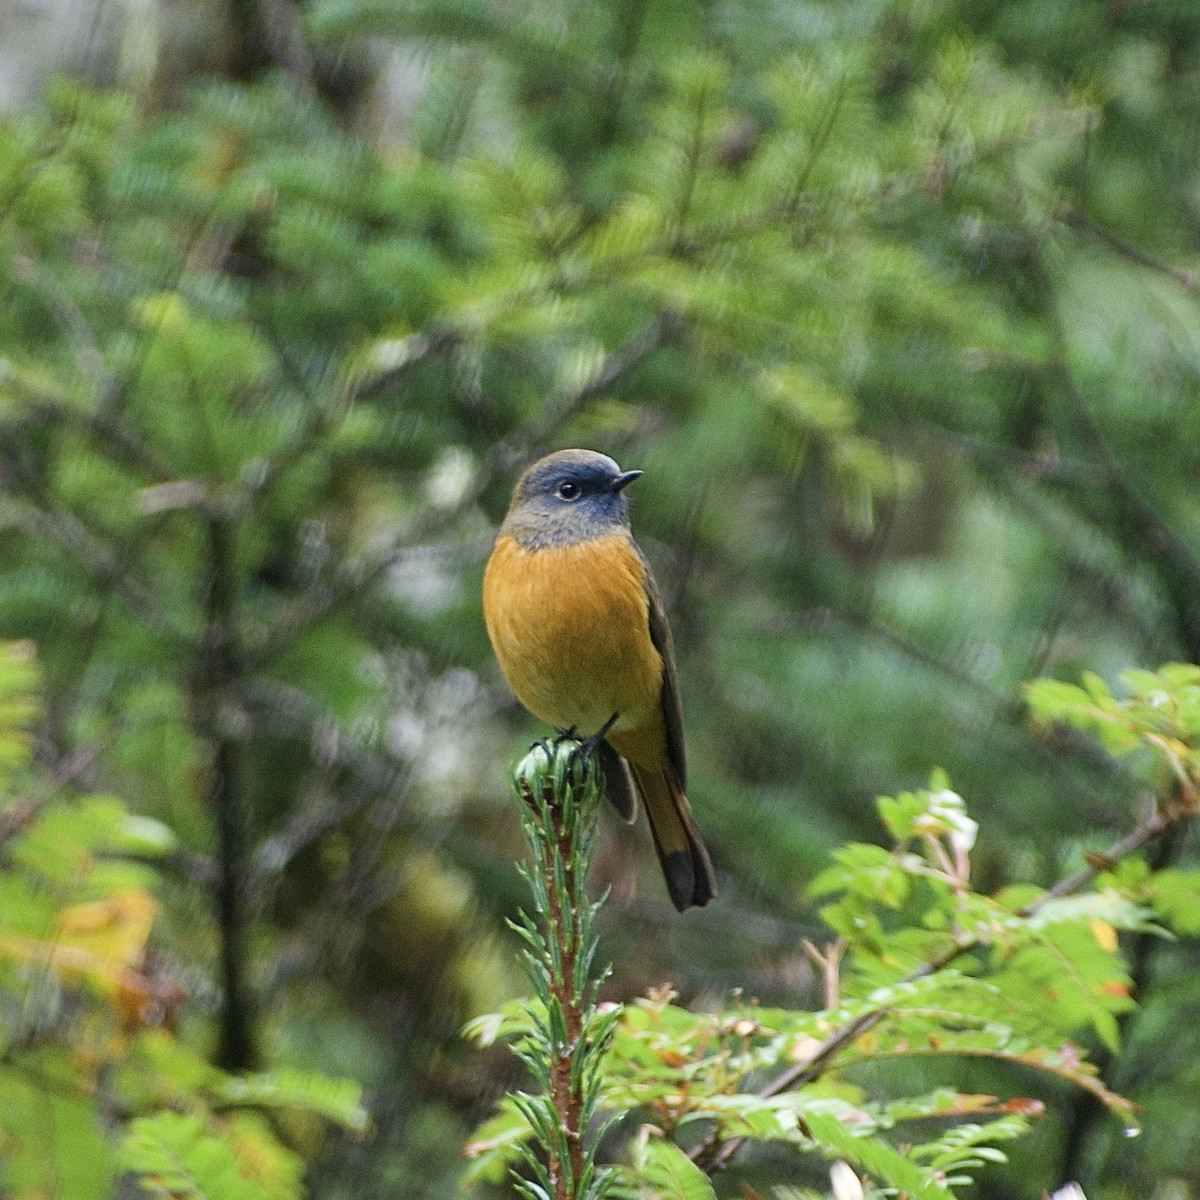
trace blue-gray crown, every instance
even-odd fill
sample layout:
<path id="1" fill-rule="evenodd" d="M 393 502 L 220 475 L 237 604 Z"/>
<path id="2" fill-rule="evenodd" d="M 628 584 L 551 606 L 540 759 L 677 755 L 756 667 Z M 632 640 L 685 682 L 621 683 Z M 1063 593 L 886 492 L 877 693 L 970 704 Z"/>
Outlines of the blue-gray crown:
<path id="1" fill-rule="evenodd" d="M 629 526 L 628 509 L 622 489 L 641 475 L 640 471 L 623 472 L 612 458 L 590 450 L 568 449 L 546 456 L 527 469 L 517 484 L 503 530 L 527 548 L 540 548 L 586 541 Z"/>

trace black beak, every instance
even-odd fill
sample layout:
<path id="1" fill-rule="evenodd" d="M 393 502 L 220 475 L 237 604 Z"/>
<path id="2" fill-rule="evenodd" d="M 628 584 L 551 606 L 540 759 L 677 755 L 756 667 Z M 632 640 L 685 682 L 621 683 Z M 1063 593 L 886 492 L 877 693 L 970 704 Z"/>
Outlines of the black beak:
<path id="1" fill-rule="evenodd" d="M 613 478 L 610 484 L 610 491 L 616 493 L 622 491 L 626 486 L 642 476 L 643 472 L 639 470 L 635 470 L 622 473 Z"/>

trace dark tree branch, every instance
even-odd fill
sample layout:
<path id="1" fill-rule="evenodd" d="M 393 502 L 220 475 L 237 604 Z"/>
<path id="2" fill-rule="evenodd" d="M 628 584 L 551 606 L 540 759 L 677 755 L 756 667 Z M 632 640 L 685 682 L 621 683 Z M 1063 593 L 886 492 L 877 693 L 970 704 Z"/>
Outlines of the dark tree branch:
<path id="1" fill-rule="evenodd" d="M 122 561 L 120 556 L 100 537 L 75 516 L 60 507 L 38 489 L 32 500 L 23 502 L 10 491 L 7 497 L 2 494 L 8 489 L 3 464 L 0 464 L 0 527 L 7 523 L 32 537 L 57 543 L 106 591 L 111 590 L 147 627 L 176 645 L 187 645 L 188 639 L 168 618 L 156 603 L 150 591 Z"/>
<path id="2" fill-rule="evenodd" d="M 1200 296 L 1200 279 L 1188 272 L 1161 260 L 1108 230 L 1077 209 L 1061 207 L 1056 214 L 1057 218 L 1074 231 L 1086 233 L 1121 257 L 1138 265 L 1169 277 L 1192 295 Z"/>
<path id="3" fill-rule="evenodd" d="M 108 367 L 89 322 L 71 294 L 49 270 L 31 252 L 12 256 L 9 263 L 12 276 L 27 284 L 41 299 L 47 311 L 58 326 L 68 344 L 74 348 L 76 368 L 80 376 L 100 391 L 111 377 Z"/>
<path id="4" fill-rule="evenodd" d="M 882 643 L 903 656 L 923 666 L 954 684 L 971 692 L 1005 719 L 1012 720 L 1019 718 L 1024 711 L 1022 703 L 1012 696 L 993 689 L 963 668 L 906 638 L 867 613 L 849 609 L 819 607 L 784 617 L 772 623 L 772 628 L 779 632 L 821 634 L 838 625 Z"/>
<path id="5" fill-rule="evenodd" d="M 459 341 L 460 334 L 449 327 L 441 327 L 425 333 L 417 333 L 388 344 L 387 361 L 377 364 L 375 371 L 360 371 L 332 385 L 327 396 L 319 398 L 309 387 L 308 382 L 275 332 L 268 324 L 257 322 L 257 326 L 274 347 L 279 364 L 287 381 L 305 396 L 309 404 L 307 419 L 268 457 L 249 464 L 231 501 L 230 510 L 235 514 L 245 511 L 255 499 L 265 494 L 312 450 L 317 449 L 358 400 L 394 385 L 413 369 Z"/>
<path id="6" fill-rule="evenodd" d="M 402 803 L 411 775 L 411 765 L 369 750 L 340 728 L 333 716 L 304 691 L 262 676 L 244 681 L 238 691 L 258 731 L 268 729 L 308 741 L 320 766 L 326 771 L 344 772 L 354 778 L 356 786 L 343 785 L 310 803 L 299 806 L 254 850 L 252 858 L 256 871 L 262 876 L 277 875 L 297 856 L 329 830 L 345 822 L 381 798 L 386 798 L 394 823 L 407 823 L 410 819 Z"/>
<path id="7" fill-rule="evenodd" d="M 115 860 L 137 863 L 152 868 L 161 874 L 176 877 L 188 883 L 197 885 L 206 892 L 214 894 L 220 882 L 217 860 L 202 853 L 180 849 L 175 849 L 165 854 L 129 852 L 118 852 L 108 856 Z"/>
<path id="8" fill-rule="evenodd" d="M 232 21 L 234 54 L 230 69 L 234 77 L 243 81 L 253 81 L 275 67 L 284 70 L 298 86 L 308 94 L 314 91 L 314 66 L 311 53 L 302 35 L 300 11 L 293 0 L 232 0 L 229 11 Z"/>
<path id="9" fill-rule="evenodd" d="M 1122 768 L 1088 739 L 1069 730 L 1055 729 L 1052 743 L 1027 728 L 1025 706 L 1019 699 L 990 687 L 963 668 L 905 637 L 867 613 L 841 609 L 819 608 L 781 618 L 773 627 L 779 632 L 821 633 L 837 624 L 865 638 L 870 638 L 974 695 L 1003 721 L 1027 735 L 1035 751 L 1047 766 L 1091 811 L 1100 812 L 1104 807 L 1093 793 L 1083 786 L 1063 768 L 1062 750 L 1065 743 L 1080 758 L 1111 773 L 1120 773 Z"/>
<path id="10" fill-rule="evenodd" d="M 208 799 L 217 834 L 216 915 L 220 942 L 219 963 L 222 990 L 216 1063 L 228 1071 L 246 1071 L 256 1066 L 254 1008 L 246 973 L 247 912 L 245 867 L 246 821 L 240 776 L 241 746 L 236 734 L 237 717 L 233 690 L 240 671 L 235 635 L 230 526 L 213 516 L 207 526 L 207 593 L 205 599 L 205 631 L 198 669 L 193 722 L 206 738 L 210 748 Z"/>
<path id="11" fill-rule="evenodd" d="M 1105 605 L 1127 623 L 1145 650 L 1148 660 L 1158 662 L 1171 655 L 1172 651 L 1164 642 L 1161 629 L 1155 630 L 1156 619 L 1161 626 L 1161 612 L 1147 612 L 1144 599 L 1130 586 L 1133 581 L 1127 562 L 1123 561 L 1121 547 L 1103 542 L 1110 561 L 1080 538 L 1078 529 L 1072 530 L 1070 521 L 1076 514 L 1050 499 L 1045 490 L 1031 486 L 1026 479 L 998 470 L 987 477 L 1013 507 L 1036 524 L 1056 543 L 1068 571 L 1078 578 L 1090 582 Z M 1041 672 L 1036 670 L 1029 673 L 1030 679 Z M 1103 482 L 1093 478 L 1091 485 Z"/>

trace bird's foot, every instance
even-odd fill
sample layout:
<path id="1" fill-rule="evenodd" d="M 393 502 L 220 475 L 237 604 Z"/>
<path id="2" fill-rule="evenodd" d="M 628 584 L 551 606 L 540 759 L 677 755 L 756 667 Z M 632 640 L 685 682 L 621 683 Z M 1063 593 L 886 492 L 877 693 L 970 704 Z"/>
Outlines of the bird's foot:
<path id="1" fill-rule="evenodd" d="M 572 743 L 566 754 L 566 773 L 568 777 L 582 778 L 596 759 L 608 734 L 618 718 L 615 712 L 595 734 L 585 737 L 580 735 L 576 726 L 565 728 L 556 727 L 553 736 L 536 740 L 530 744 L 529 752 L 540 751 L 547 762 L 553 762 L 561 753 L 565 743 Z"/>
<path id="2" fill-rule="evenodd" d="M 548 737 L 535 740 L 529 746 L 529 751 L 540 750 L 549 758 L 553 758 L 556 751 L 565 741 L 581 742 L 574 726 L 567 729 L 555 727 L 553 737 Z"/>
<path id="3" fill-rule="evenodd" d="M 614 712 L 597 732 L 587 737 L 580 737 L 574 727 L 560 735 L 560 740 L 570 739 L 578 743 L 571 753 L 573 762 L 578 762 L 585 772 L 598 755 L 602 744 L 620 715 Z"/>

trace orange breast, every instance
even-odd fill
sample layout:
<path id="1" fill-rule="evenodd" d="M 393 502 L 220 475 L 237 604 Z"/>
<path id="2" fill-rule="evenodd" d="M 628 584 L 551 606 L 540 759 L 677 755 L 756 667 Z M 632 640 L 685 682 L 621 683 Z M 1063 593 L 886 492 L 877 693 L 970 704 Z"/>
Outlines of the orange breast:
<path id="1" fill-rule="evenodd" d="M 484 575 L 483 600 L 486 626 L 502 670 L 520 701 L 536 716 L 557 728 L 575 728 L 582 736 L 597 732 L 615 712 L 619 717 L 610 740 L 638 746 L 638 757 L 661 762 L 666 755 L 660 704 L 662 660 L 650 637 L 644 564 L 627 536 L 612 535 L 569 546 L 527 550 L 503 534 L 496 542 Z"/>

